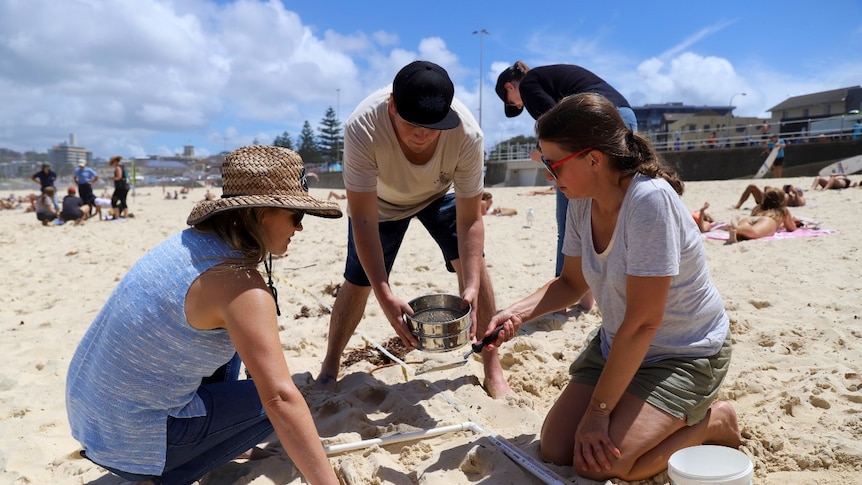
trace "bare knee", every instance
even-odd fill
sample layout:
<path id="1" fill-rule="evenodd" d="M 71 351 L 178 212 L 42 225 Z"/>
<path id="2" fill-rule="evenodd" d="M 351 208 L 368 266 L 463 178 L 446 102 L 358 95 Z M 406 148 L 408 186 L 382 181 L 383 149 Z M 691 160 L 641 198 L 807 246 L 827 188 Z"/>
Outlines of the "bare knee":
<path id="1" fill-rule="evenodd" d="M 574 431 L 567 426 L 563 426 L 562 423 L 555 423 L 547 417 L 541 431 L 540 442 L 540 456 L 546 462 L 561 466 L 571 466 L 573 462 L 574 438 Z"/>
<path id="2" fill-rule="evenodd" d="M 569 466 L 573 465 L 573 447 L 567 450 L 558 443 L 553 440 L 549 439 L 543 434 L 540 443 L 540 455 L 543 461 L 560 466 Z"/>

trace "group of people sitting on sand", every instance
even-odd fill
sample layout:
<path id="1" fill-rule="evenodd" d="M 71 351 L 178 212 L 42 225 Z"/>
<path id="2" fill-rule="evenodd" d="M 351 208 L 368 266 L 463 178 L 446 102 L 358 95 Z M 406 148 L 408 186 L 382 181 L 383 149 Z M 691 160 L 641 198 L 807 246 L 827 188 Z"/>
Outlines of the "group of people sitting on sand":
<path id="1" fill-rule="evenodd" d="M 37 218 L 43 226 L 47 226 L 51 224 L 60 225 L 69 222 L 80 224 L 86 220 L 89 216 L 89 211 L 82 210 L 82 207 L 89 208 L 77 194 L 75 186 L 69 186 L 67 190 L 67 195 L 63 197 L 59 207 L 55 206 L 54 198 L 56 191 L 54 187 L 46 187 L 43 192 L 31 199 L 31 207 L 26 210 L 36 212 Z"/>
<path id="2" fill-rule="evenodd" d="M 806 206 L 803 188 L 787 184 L 780 188 L 767 186 L 762 189 L 751 183 L 743 192 L 739 200 L 732 208 L 740 209 L 749 198 L 753 198 L 756 204 L 748 216 L 734 216 L 726 227 L 729 233 L 728 243 L 734 243 L 744 240 L 770 237 L 780 230 L 792 232 L 803 225 L 803 221 L 793 216 L 788 208 Z M 842 189 L 861 186 L 859 182 L 854 182 L 844 173 L 825 176 L 816 176 L 810 190 Z M 691 213 L 701 232 L 709 232 L 718 226 L 713 217 L 705 211 L 710 207 L 707 201 L 696 211 Z"/>
<path id="3" fill-rule="evenodd" d="M 748 216 L 734 216 L 726 227 L 729 234 L 728 243 L 735 243 L 742 240 L 755 239 L 774 235 L 781 227 L 790 232 L 795 230 L 802 222 L 793 217 L 788 209 L 789 201 L 793 200 L 794 206 L 800 206 L 806 204 L 800 190 L 794 198 L 790 196 L 797 188 L 790 186 L 786 186 L 782 189 L 771 187 L 765 187 L 762 191 L 754 185 L 748 185 L 739 203 L 732 208 L 739 209 L 748 196 L 753 195 L 757 203 Z M 710 205 L 707 201 L 698 210 L 691 213 L 702 234 L 715 229 L 720 226 L 710 214 L 706 212 Z"/>

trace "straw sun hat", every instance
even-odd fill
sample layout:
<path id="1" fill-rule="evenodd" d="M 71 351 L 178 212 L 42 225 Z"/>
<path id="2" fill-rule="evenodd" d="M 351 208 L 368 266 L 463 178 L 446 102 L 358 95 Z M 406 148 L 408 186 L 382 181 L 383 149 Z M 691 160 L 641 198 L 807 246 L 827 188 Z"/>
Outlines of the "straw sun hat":
<path id="1" fill-rule="evenodd" d="M 228 154 L 222 167 L 223 194 L 220 199 L 202 201 L 196 204 L 187 220 L 187 224 L 192 225 L 198 224 L 214 214 L 228 210 L 251 207 L 274 207 L 305 211 L 307 214 L 327 218 L 337 218 L 342 216 L 342 211 L 336 203 L 319 200 L 309 195 L 306 174 L 301 157 L 295 152 L 285 148 L 273 146 L 254 145 L 239 148 Z"/>

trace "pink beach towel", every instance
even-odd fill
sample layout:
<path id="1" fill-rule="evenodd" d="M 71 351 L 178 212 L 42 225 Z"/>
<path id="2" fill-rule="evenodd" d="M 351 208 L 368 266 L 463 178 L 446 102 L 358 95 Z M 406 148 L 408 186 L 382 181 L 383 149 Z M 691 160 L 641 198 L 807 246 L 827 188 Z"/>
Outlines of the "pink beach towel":
<path id="1" fill-rule="evenodd" d="M 777 231 L 774 235 L 757 239 L 758 241 L 773 240 L 780 240 L 787 239 L 810 236 L 819 236 L 834 233 L 836 230 L 826 229 L 816 229 L 805 227 L 801 227 L 792 232 L 789 232 L 782 230 Z M 729 238 L 729 233 L 725 230 L 718 230 L 714 229 L 703 234 L 706 238 L 710 239 L 727 241 Z M 727 227 L 727 224 L 723 224 L 723 227 Z"/>

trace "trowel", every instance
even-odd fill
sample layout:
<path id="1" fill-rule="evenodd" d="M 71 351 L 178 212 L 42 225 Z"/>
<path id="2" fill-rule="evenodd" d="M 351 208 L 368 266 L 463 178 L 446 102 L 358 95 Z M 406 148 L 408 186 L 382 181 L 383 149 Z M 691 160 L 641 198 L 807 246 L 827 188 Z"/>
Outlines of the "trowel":
<path id="1" fill-rule="evenodd" d="M 496 340 L 504 325 L 499 325 L 492 334 L 483 338 L 481 342 L 471 344 L 469 351 L 465 354 L 463 358 L 450 363 L 426 369 L 421 369 L 415 372 L 416 375 L 437 371 L 455 368 L 466 364 L 472 354 L 481 352 L 484 346 Z"/>

